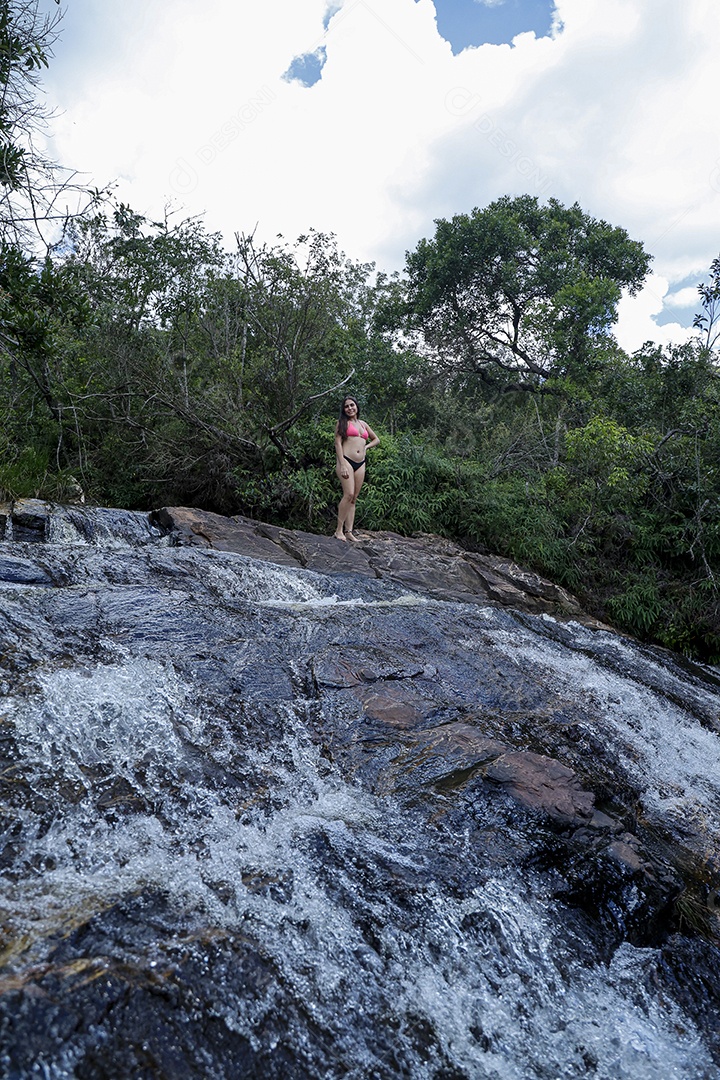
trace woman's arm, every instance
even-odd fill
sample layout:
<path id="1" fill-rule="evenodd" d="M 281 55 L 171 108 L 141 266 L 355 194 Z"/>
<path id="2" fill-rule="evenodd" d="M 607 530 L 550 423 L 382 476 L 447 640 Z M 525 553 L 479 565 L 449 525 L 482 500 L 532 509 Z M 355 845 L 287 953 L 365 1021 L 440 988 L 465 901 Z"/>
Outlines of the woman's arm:
<path id="1" fill-rule="evenodd" d="M 349 474 L 349 470 L 342 451 L 342 438 L 336 425 L 335 443 L 336 455 L 336 465 L 339 475 L 344 478 L 347 478 Z"/>
<path id="2" fill-rule="evenodd" d="M 378 437 L 367 423 L 365 423 L 366 429 L 370 438 L 366 445 L 366 450 L 374 447 L 378 445 L 380 441 Z"/>
<path id="3" fill-rule="evenodd" d="M 335 443 L 336 457 L 338 465 L 343 461 L 342 443 L 342 439 L 337 425 L 336 423 L 335 438 Z"/>

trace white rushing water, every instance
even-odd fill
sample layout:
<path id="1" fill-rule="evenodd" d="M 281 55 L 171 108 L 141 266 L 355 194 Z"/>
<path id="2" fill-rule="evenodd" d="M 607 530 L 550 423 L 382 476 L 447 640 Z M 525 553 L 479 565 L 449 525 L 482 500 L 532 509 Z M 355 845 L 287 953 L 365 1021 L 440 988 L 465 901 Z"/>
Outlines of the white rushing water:
<path id="1" fill-rule="evenodd" d="M 594 715 L 602 715 L 603 729 L 614 747 L 620 765 L 640 785 L 645 811 L 658 820 L 669 819 L 678 828 L 691 819 L 702 820 L 704 827 L 717 834 L 720 830 L 720 689 L 691 685 L 668 666 L 663 667 L 646 654 L 642 656 L 640 679 L 638 649 L 618 635 L 594 631 L 572 624 L 573 650 L 521 627 L 491 630 L 494 645 L 530 672 L 535 680 L 580 704 L 588 703 Z M 708 727 L 679 702 L 684 702 L 716 728 Z"/>
<path id="2" fill-rule="evenodd" d="M 720 694 L 614 635 L 540 621 L 521 623 L 494 608 L 449 605 L 389 586 L 268 565 L 227 553 L 152 546 L 152 530 L 138 514 L 118 524 L 93 514 L 80 521 L 71 515 L 54 526 L 65 550 L 56 588 L 19 584 L 3 586 L 4 649 L 21 657 L 2 709 L 0 733 L 13 737 L 17 758 L 6 778 L 22 777 L 30 794 L 14 803 L 8 831 L 17 850 L 0 885 L 4 948 L 0 992 L 42 975 L 63 943 L 123 905 L 163 903 L 163 917 L 145 934 L 124 932 L 88 958 L 94 978 L 120 958 L 129 969 L 184 984 L 188 962 L 207 975 L 208 987 L 193 1008 L 260 1049 L 276 1016 L 288 1014 L 284 1038 L 301 1059 L 314 1038 L 332 1047 L 332 1059 L 308 1078 L 457 1080 L 461 1077 L 495 1080 L 713 1080 L 718 1075 L 702 1032 L 653 981 L 659 951 L 625 943 L 606 954 L 572 937 L 548 876 L 499 860 L 484 870 L 476 837 L 523 827 L 489 799 L 472 801 L 475 828 L 432 820 L 396 798 L 372 794 L 326 753 L 317 730 L 333 719 L 340 740 L 350 720 L 317 715 L 335 699 L 314 700 L 308 688 L 314 654 L 345 659 L 359 641 L 381 651 L 383 620 L 392 621 L 398 650 L 414 648 L 411 671 L 434 671 L 421 648 L 442 638 L 458 661 L 458 683 L 476 677 L 479 698 L 487 657 L 515 669 L 538 695 L 576 704 L 578 726 L 599 724 L 621 770 L 639 786 L 646 815 L 678 828 L 695 819 L 709 835 L 720 828 L 720 738 L 712 725 L 720 715 Z M 108 1036 L 102 1025 L 59 1044 L 16 1080 L 39 1076 L 73 1080 L 88 1048 Z M 251 984 L 209 960 L 213 941 L 249 942 L 270 975 Z M 387 665 L 389 682 L 407 677 L 400 661 Z M 51 544 L 41 548 L 42 566 L 52 564 Z M 445 877 L 435 871 L 439 858 L 451 869 Z M 466 702 L 449 684 L 447 700 Z"/>
<path id="3" fill-rule="evenodd" d="M 383 1017 L 419 1080 L 436 1076 L 438 1054 L 471 1076 L 510 1080 L 593 1075 L 601 1080 L 697 1080 L 715 1075 L 701 1037 L 673 1005 L 653 999 L 642 978 L 653 952 L 623 945 L 608 964 L 586 967 L 564 954 L 554 924 L 552 902 L 513 872 L 492 877 L 467 896 L 455 897 L 423 877 L 427 839 L 391 800 L 374 798 L 329 767 L 305 732 L 301 704 L 288 711 L 284 746 L 248 752 L 254 775 L 265 777 L 273 795 L 271 808 L 238 805 L 238 791 L 201 782 L 189 793 L 168 783 L 168 776 L 183 773 L 194 752 L 208 750 L 207 718 L 191 686 L 170 665 L 128 656 L 116 663 L 41 672 L 36 693 L 7 701 L 5 717 L 13 722 L 23 757 L 42 785 L 75 784 L 75 802 L 40 830 L 37 814 L 29 811 L 24 826 L 27 859 L 39 868 L 36 876 L 3 886 L 4 919 L 29 946 L 16 955 L 15 965 L 41 964 L 50 942 L 120 898 L 150 887 L 166 893 L 179 921 L 177 938 L 157 941 L 148 963 L 167 966 L 196 928 L 211 926 L 218 932 L 245 931 L 260 940 L 286 988 L 333 1037 L 349 1067 L 345 1075 L 354 1080 L 385 1074 L 361 1018 Z M 635 738 L 647 704 L 580 656 L 575 671 L 549 661 L 556 654 L 526 640 L 526 656 L 563 682 L 574 679 L 607 696 L 612 726 L 620 739 Z M 101 763 L 136 785 L 140 771 L 150 805 L 110 820 L 99 816 L 92 797 L 81 794 L 89 771 Z M 273 988 L 251 999 L 225 984 L 213 1006 L 229 1029 L 254 1038 L 263 1016 L 276 1007 Z M 398 877 L 418 875 L 417 904 L 410 914 L 372 887 L 376 866 L 390 864 Z M 709 764 L 700 769 L 694 751 L 685 753 L 687 776 L 716 792 Z M 416 1051 L 425 1024 L 432 1025 L 441 1045 Z M 76 1049 L 56 1065 L 53 1077 L 73 1076 Z M 370 950 L 361 927 L 369 921 L 375 928 L 376 945 Z M 458 847 L 458 858 L 472 860 L 470 842 Z M 470 939 L 467 921 L 485 928 Z M 667 735 L 673 718 L 666 716 L 661 730 Z M 511 643 L 498 632 L 501 648 Z M 687 742 L 687 722 L 679 724 Z"/>

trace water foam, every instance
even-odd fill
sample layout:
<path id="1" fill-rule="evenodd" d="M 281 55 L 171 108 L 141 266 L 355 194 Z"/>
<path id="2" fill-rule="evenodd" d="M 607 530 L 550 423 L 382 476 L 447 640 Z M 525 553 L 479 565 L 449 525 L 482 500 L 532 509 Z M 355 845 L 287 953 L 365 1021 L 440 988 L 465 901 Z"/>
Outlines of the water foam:
<path id="1" fill-rule="evenodd" d="M 643 790 L 643 805 L 671 818 L 679 826 L 689 817 L 698 816 L 713 829 L 720 830 L 720 775 L 716 767 L 720 756 L 720 733 L 701 722 L 693 712 L 710 717 L 720 717 L 720 692 L 701 686 L 687 686 L 671 670 L 661 668 L 652 656 L 610 634 L 573 625 L 573 641 L 567 646 L 518 626 L 491 629 L 489 633 L 496 648 L 515 662 L 522 662 L 525 673 L 559 695 L 587 705 L 588 714 L 594 715 L 612 741 L 622 766 Z"/>

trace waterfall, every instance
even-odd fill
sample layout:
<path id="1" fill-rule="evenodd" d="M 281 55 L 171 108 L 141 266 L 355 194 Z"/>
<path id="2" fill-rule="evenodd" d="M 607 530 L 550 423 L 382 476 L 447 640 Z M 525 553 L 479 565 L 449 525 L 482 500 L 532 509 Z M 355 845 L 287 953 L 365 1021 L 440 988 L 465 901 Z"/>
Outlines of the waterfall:
<path id="1" fill-rule="evenodd" d="M 175 547 L 143 516 L 80 508 L 52 513 L 41 542 L 6 538 L 0 549 L 2 843 L 0 1011 L 0 1074 L 13 1077 L 380 1078 L 528 1080 L 565 1077 L 705 1080 L 719 1075 L 713 859 L 720 814 L 720 683 L 716 672 L 576 622 L 438 600 L 384 581 L 277 566 L 226 552 Z M 493 781 L 485 764 L 502 754 L 556 759 L 595 791 L 595 816 L 573 821 L 544 816 Z M 707 902 L 696 927 L 676 914 L 697 910 Z"/>

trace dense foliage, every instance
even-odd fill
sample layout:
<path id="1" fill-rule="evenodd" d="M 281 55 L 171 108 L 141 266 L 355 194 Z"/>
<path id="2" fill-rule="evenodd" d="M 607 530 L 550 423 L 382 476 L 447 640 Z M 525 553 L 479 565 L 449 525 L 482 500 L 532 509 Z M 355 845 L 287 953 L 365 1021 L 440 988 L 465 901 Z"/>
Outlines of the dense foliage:
<path id="1" fill-rule="evenodd" d="M 343 256 L 332 236 L 311 231 L 296 241 L 269 245 L 239 233 L 230 249 L 197 219 L 149 221 L 124 205 L 99 203 L 67 224 L 54 247 L 41 257 L 18 228 L 17 194 L 32 189 L 33 175 L 17 127 L 19 104 L 46 53 L 47 25 L 31 21 L 36 4 L 0 2 L 0 132 L 3 136 L 0 235 L 0 498 L 77 499 L 136 508 L 182 503 L 330 532 L 340 489 L 334 474 L 333 427 L 343 393 L 356 394 L 382 442 L 373 453 L 357 516 L 360 528 L 434 532 L 516 559 L 567 586 L 596 614 L 640 636 L 709 660 L 720 660 L 720 620 L 717 579 L 720 551 L 720 408 L 717 359 L 720 259 L 699 289 L 696 341 L 666 350 L 649 343 L 632 357 L 621 351 L 611 333 L 621 291 L 641 286 L 650 258 L 624 231 L 551 199 L 546 206 L 527 196 L 501 199 L 487 208 L 436 223 L 436 233 L 408 254 L 406 274 L 388 277 Z"/>
<path id="2" fill-rule="evenodd" d="M 476 373 L 489 383 L 538 389 L 547 379 L 569 373 L 582 378 L 583 370 L 594 365 L 599 352 L 607 345 L 622 287 L 634 293 L 648 272 L 649 258 L 639 243 L 631 240 L 625 231 L 588 217 L 577 204 L 567 209 L 554 199 L 542 206 L 536 198 L 525 196 L 516 199 L 502 198 L 485 209 L 438 221 L 435 238 L 422 241 L 407 258 L 409 310 L 413 323 L 447 366 Z"/>

